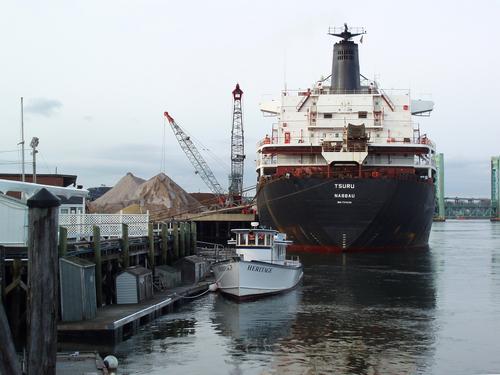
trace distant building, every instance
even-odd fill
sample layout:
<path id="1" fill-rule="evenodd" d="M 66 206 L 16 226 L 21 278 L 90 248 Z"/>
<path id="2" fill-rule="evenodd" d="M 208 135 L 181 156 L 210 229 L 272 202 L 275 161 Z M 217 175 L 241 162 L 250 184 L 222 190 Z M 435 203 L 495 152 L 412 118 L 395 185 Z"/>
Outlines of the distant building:
<path id="1" fill-rule="evenodd" d="M 36 174 L 37 184 L 61 187 L 66 187 L 70 186 L 77 187 L 76 183 L 77 179 L 77 175 L 55 174 Z M 57 196 L 61 201 L 60 214 L 77 213 L 85 213 L 85 200 L 83 197 L 75 196 L 66 199 L 64 196 Z M 18 173 L 0 173 L 0 179 L 12 181 L 22 181 L 22 175 Z M 19 199 L 21 198 L 21 192 L 10 192 L 6 195 Z M 33 178 L 32 174 L 25 174 L 25 182 L 31 183 L 33 182 Z"/>
<path id="2" fill-rule="evenodd" d="M 111 187 L 105 186 L 101 186 L 99 187 L 91 187 L 87 189 L 89 192 L 88 201 L 93 201 L 99 198 L 107 192 L 113 188 Z"/>
<path id="3" fill-rule="evenodd" d="M 65 187 L 72 185 L 76 188 L 77 175 L 49 174 L 37 174 L 36 176 L 38 184 Z M 10 180 L 15 181 L 22 181 L 22 175 L 17 173 L 0 173 L 0 179 Z M 33 176 L 30 174 L 25 174 L 25 182 L 33 182 Z"/>
<path id="4" fill-rule="evenodd" d="M 60 213 L 72 213 L 76 214 L 80 213 L 84 214 L 85 197 L 89 194 L 87 190 L 73 187 L 53 186 L 45 184 L 36 184 L 14 180 L 0 179 L 0 246 L 7 247 L 26 247 L 28 236 L 28 211 L 27 200 L 38 192 L 41 188 L 45 188 L 61 200 Z M 17 194 L 20 198 L 12 197 Z M 59 215 L 60 220 L 63 215 Z"/>

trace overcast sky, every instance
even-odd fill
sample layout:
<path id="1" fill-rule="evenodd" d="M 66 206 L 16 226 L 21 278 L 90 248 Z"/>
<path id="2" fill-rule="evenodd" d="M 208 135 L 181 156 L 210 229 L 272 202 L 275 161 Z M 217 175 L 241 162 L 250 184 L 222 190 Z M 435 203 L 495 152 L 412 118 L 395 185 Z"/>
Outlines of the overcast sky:
<path id="1" fill-rule="evenodd" d="M 168 110 L 181 126 L 202 143 L 200 147 L 220 182 L 226 188 L 229 171 L 232 89 L 238 81 L 244 92 L 244 122 L 246 155 L 245 186 L 255 185 L 255 143 L 268 132 L 273 121 L 260 115 L 258 103 L 271 95 L 278 96 L 286 78 L 288 88 L 306 88 L 319 78 L 330 73 L 333 38 L 327 35 L 328 26 L 348 24 L 365 27 L 368 33 L 360 47 L 361 72 L 367 77 L 377 77 L 383 88 L 410 88 L 414 98 L 431 95 L 436 104 L 431 118 L 416 119 L 445 155 L 446 195 L 490 197 L 490 156 L 500 154 L 500 125 L 496 111 L 500 102 L 499 1 L 420 1 L 416 2 L 380 1 L 148 1 L 43 1 L 26 0 L 22 1 L 2 1 L 0 5 L 0 171 L 20 172 L 18 146 L 20 135 L 20 96 L 25 97 L 25 136 L 28 145 L 33 135 L 40 138 L 38 172 L 78 174 L 78 181 L 86 186 L 112 185 L 128 171 L 147 179 L 161 171 L 164 127 L 163 111 Z M 166 173 L 188 191 L 208 191 L 182 152 L 171 131 L 166 128 Z"/>

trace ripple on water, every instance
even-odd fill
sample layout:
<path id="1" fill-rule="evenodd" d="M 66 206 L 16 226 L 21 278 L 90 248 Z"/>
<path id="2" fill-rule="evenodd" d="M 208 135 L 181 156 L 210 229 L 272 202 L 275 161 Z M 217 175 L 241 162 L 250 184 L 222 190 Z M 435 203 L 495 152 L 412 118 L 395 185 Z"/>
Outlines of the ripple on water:
<path id="1" fill-rule="evenodd" d="M 305 254 L 301 257 L 304 263 L 305 275 L 302 285 L 291 293 L 250 303 L 237 304 L 214 294 L 205 296 L 183 307 L 175 314 L 168 315 L 141 330 L 138 335 L 117 347 L 124 374 L 302 374 L 463 374 L 500 371 L 499 340 L 500 322 L 500 226 L 486 221 L 460 222 L 452 221 L 435 225 L 432 231 L 429 250 L 321 255 Z"/>

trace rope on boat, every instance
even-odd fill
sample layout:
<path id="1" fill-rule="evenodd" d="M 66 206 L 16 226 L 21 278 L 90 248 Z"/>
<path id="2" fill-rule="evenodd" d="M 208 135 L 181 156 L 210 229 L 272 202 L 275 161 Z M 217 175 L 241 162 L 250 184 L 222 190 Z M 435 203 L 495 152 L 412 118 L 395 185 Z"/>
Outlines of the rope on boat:
<path id="1" fill-rule="evenodd" d="M 228 269 L 229 268 L 226 268 L 221 275 L 214 283 L 209 285 L 209 286 L 206 290 L 199 294 L 194 296 L 185 296 L 179 295 L 176 293 L 172 294 L 175 296 L 186 299 L 191 299 L 198 298 L 202 296 L 211 291 L 212 291 L 210 287 L 212 284 L 218 285 L 218 283 L 222 278 Z M 215 288 L 214 292 L 216 290 Z"/>

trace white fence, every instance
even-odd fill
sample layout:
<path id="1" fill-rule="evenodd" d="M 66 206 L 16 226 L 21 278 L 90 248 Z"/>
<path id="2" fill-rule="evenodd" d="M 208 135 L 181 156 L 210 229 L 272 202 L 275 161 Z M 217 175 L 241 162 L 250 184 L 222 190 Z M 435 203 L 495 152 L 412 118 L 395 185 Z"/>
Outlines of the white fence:
<path id="1" fill-rule="evenodd" d="M 148 235 L 149 213 L 145 214 L 59 214 L 59 225 L 65 227 L 68 231 L 68 238 L 73 239 L 90 238 L 93 234 L 93 226 L 98 226 L 100 229 L 101 237 L 122 237 L 122 224 L 128 224 L 128 237 L 140 237 Z"/>

